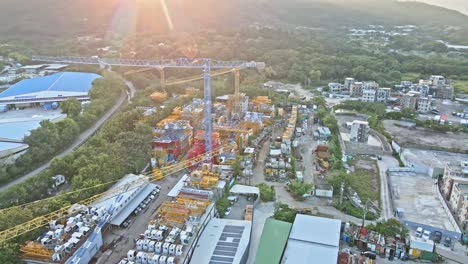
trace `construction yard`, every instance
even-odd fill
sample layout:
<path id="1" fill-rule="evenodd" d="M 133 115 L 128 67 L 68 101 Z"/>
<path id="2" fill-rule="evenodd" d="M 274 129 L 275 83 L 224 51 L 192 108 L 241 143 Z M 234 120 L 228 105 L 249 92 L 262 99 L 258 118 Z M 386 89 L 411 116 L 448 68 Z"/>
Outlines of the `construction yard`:
<path id="1" fill-rule="evenodd" d="M 397 143 L 402 147 L 409 147 L 429 149 L 450 151 L 453 152 L 468 152 L 468 136 L 464 133 L 440 132 L 424 128 L 414 127 L 406 122 L 391 120 L 385 120 L 383 123 L 386 131 L 388 131 Z"/>

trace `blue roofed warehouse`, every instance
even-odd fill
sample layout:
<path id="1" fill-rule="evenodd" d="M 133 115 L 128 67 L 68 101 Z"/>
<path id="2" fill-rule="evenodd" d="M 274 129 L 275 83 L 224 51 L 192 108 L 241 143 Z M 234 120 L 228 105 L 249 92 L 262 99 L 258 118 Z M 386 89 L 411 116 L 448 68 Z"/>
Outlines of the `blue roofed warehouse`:
<path id="1" fill-rule="evenodd" d="M 85 100 L 89 100 L 89 91 L 92 87 L 93 81 L 101 77 L 100 75 L 92 73 L 72 72 L 61 72 L 45 76 L 23 80 L 15 84 L 0 94 L 0 104 L 13 105 L 21 105 L 26 106 L 34 104 L 57 102 L 64 101 L 70 98 L 75 98 L 81 101 Z"/>

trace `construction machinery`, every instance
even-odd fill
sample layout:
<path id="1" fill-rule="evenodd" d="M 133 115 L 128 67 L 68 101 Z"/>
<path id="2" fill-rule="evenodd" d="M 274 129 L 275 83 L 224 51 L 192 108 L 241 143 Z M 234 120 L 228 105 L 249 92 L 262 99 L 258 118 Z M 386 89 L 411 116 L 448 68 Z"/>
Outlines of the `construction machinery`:
<path id="1" fill-rule="evenodd" d="M 74 213 L 75 205 L 69 205 L 45 215 L 37 217 L 24 223 L 5 230 L 0 231 L 0 244 L 16 237 L 27 233 L 31 231 L 49 224 L 50 221 L 60 219 L 70 215 Z M 188 167 L 205 160 L 207 156 L 205 152 L 203 154 L 181 162 L 163 168 L 157 171 L 157 173 L 152 172 L 149 176 L 150 181 L 161 179 L 168 175 L 173 174 L 179 171 L 184 170 Z M 98 194 L 77 202 L 81 205 L 88 205 L 103 197 L 109 199 L 129 190 L 127 185 L 123 185 L 123 186 L 111 189 L 103 193 Z M 223 148 L 228 148 L 232 145 L 224 145 L 212 151 L 210 155 L 216 155 L 223 151 Z M 80 190 L 69 192 L 74 194 L 94 188 L 95 187 L 91 187 Z M 148 181 L 143 181 L 142 180 L 140 184 L 132 184 L 132 188 L 137 188 Z M 111 182 L 99 184 L 100 187 L 108 185 L 118 181 L 113 181 Z M 42 201 L 50 200 L 55 198 L 58 196 L 44 199 Z M 10 208 L 17 208 L 26 205 L 20 205 Z M 40 202 L 40 200 L 28 204 L 34 204 Z M 10 209 L 8 208 L 0 210 L 0 212 Z M 62 196 L 68 195 L 67 193 L 59 195 Z"/>
<path id="2" fill-rule="evenodd" d="M 203 70 L 204 90 L 204 118 L 205 148 L 206 152 L 209 156 L 212 150 L 212 127 L 211 112 L 212 108 L 211 91 L 211 69 L 239 69 L 252 68 L 263 69 L 266 64 L 262 62 L 234 61 L 218 61 L 207 58 L 182 58 L 162 60 L 144 60 L 122 59 L 91 57 L 51 56 L 33 56 L 32 60 L 37 61 L 72 64 L 79 64 L 98 65 L 102 68 L 109 68 L 112 66 L 137 67 L 155 68 L 159 70 L 161 74 L 161 83 L 163 88 L 165 84 L 164 71 L 165 68 L 194 68 Z M 235 88 L 238 90 L 238 80 Z"/>

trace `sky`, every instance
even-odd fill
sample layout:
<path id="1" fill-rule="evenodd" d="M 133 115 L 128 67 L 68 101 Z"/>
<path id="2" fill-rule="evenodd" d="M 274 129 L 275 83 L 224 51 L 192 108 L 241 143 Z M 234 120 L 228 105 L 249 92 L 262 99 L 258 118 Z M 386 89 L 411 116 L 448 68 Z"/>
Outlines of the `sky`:
<path id="1" fill-rule="evenodd" d="M 416 0 L 414 1 L 424 2 L 430 4 L 441 6 L 451 9 L 456 10 L 465 14 L 468 15 L 468 0 Z"/>

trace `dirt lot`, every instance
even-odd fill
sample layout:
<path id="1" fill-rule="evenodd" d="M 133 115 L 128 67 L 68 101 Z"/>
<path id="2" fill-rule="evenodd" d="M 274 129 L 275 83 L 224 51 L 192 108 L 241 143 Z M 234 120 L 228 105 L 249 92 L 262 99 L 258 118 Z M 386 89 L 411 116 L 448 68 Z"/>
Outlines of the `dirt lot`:
<path id="1" fill-rule="evenodd" d="M 363 202 L 369 199 L 376 204 L 380 204 L 380 180 L 379 173 L 376 161 L 364 159 L 360 159 L 356 161 L 354 167 L 355 171 L 349 175 L 352 187 L 358 194 Z"/>
<path id="2" fill-rule="evenodd" d="M 386 120 L 383 122 L 386 132 L 387 130 L 401 147 L 413 147 L 426 149 L 443 150 L 458 152 L 468 152 L 468 134 L 464 133 L 438 132 L 429 129 L 421 128 L 407 128 L 396 125 L 400 121 Z"/>

